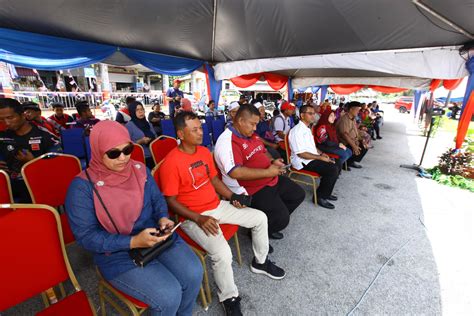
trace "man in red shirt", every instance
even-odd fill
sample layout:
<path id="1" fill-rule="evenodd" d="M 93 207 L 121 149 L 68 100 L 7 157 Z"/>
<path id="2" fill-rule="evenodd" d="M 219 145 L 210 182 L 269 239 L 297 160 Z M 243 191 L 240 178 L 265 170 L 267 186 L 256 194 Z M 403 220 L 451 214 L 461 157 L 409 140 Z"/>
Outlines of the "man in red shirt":
<path id="1" fill-rule="evenodd" d="M 268 218 L 269 237 L 273 239 L 282 239 L 283 235 L 280 231 L 287 227 L 292 212 L 301 204 L 305 197 L 305 191 L 298 185 L 287 177 L 282 176 L 286 171 L 282 159 L 272 159 L 260 138 L 255 132 L 260 116 L 259 110 L 254 105 L 243 105 L 239 109 L 235 117 L 233 126 L 224 131 L 217 141 L 214 152 L 216 162 L 223 175 L 223 182 L 235 193 L 252 195 L 252 202 L 251 206 L 264 212 Z"/>
<path id="2" fill-rule="evenodd" d="M 74 119 L 70 116 L 68 114 L 64 113 L 64 106 L 61 102 L 56 102 L 51 104 L 52 107 L 55 114 L 51 115 L 48 119 L 48 123 L 49 123 L 55 128 L 58 133 L 63 129 L 67 129 L 71 128 L 72 124 L 74 123 Z"/>
<path id="3" fill-rule="evenodd" d="M 212 156 L 207 148 L 198 145 L 202 144 L 203 134 L 201 123 L 198 117 L 192 112 L 180 112 L 174 120 L 177 136 L 181 141 L 180 145 L 168 154 L 160 168 L 161 188 L 171 210 L 185 220 L 182 225 L 183 231 L 203 248 L 208 254 L 212 261 L 212 267 L 215 281 L 217 285 L 219 299 L 223 304 L 227 315 L 241 315 L 239 294 L 233 278 L 232 263 L 232 254 L 229 246 L 220 229 L 219 224 L 234 224 L 251 229 L 254 258 L 250 267 L 252 272 L 266 275 L 274 279 L 282 279 L 285 275 L 285 271 L 268 260 L 267 256 L 269 248 L 267 230 L 267 219 L 264 213 L 255 209 L 245 207 L 238 202 L 239 196 L 231 192 L 218 177 Z M 225 200 L 220 200 L 217 194 L 221 195 Z"/>
<path id="4" fill-rule="evenodd" d="M 59 136 L 54 127 L 49 123 L 47 121 L 45 117 L 41 116 L 41 110 L 38 104 L 34 102 L 28 101 L 22 104 L 25 111 L 25 116 L 28 121 L 39 128 L 52 134 L 57 137 Z"/>

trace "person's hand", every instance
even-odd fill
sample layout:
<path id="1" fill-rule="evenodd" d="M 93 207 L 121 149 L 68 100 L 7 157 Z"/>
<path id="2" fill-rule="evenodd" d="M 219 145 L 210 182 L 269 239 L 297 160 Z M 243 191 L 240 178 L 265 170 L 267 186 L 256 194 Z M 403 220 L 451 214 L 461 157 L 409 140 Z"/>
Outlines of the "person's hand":
<path id="1" fill-rule="evenodd" d="M 161 231 L 164 232 L 165 232 L 166 235 L 169 235 L 175 224 L 175 223 L 166 217 L 164 217 L 159 220 L 159 226 Z"/>
<path id="2" fill-rule="evenodd" d="M 347 148 L 344 144 L 340 143 L 339 146 L 341 149 L 346 150 Z"/>
<path id="3" fill-rule="evenodd" d="M 16 157 L 16 159 L 23 163 L 25 163 L 34 159 L 34 157 L 32 153 L 28 150 L 20 150 L 15 157 Z"/>
<path id="4" fill-rule="evenodd" d="M 359 146 L 354 145 L 353 147 L 352 145 L 352 148 L 353 154 L 357 156 L 358 155 L 361 153 L 361 150 Z"/>
<path id="5" fill-rule="evenodd" d="M 277 158 L 279 159 L 274 159 L 272 163 L 273 164 L 281 168 L 285 166 L 284 162 L 282 158 Z"/>
<path id="6" fill-rule="evenodd" d="M 324 158 L 330 159 L 330 158 L 326 153 L 322 153 L 321 156 L 326 157 Z"/>
<path id="7" fill-rule="evenodd" d="M 152 235 L 153 234 L 157 234 L 159 231 L 155 228 L 148 228 L 143 230 L 138 234 L 132 237 L 130 243 L 130 247 L 131 249 L 138 248 L 148 248 L 153 246 L 157 243 L 162 241 L 166 239 L 169 235 L 165 235 L 160 237 Z"/>
<path id="8" fill-rule="evenodd" d="M 218 220 L 210 216 L 200 215 L 197 219 L 196 223 L 198 224 L 200 228 L 204 231 L 207 236 L 213 235 L 214 236 L 218 235 L 219 231 L 219 227 Z"/>
<path id="9" fill-rule="evenodd" d="M 320 160 L 328 163 L 334 163 L 334 162 L 331 158 L 324 154 L 323 155 L 322 153 L 321 158 Z"/>
<path id="10" fill-rule="evenodd" d="M 285 173 L 286 171 L 285 169 L 281 167 L 276 165 L 277 164 L 272 164 L 266 169 L 268 173 L 268 177 L 273 177 L 281 175 Z"/>
<path id="11" fill-rule="evenodd" d="M 151 121 L 152 122 L 154 123 L 160 121 L 160 118 L 152 118 Z"/>
<path id="12" fill-rule="evenodd" d="M 238 201 L 233 201 L 232 204 L 234 207 L 239 208 L 239 209 L 247 207 L 245 205 L 241 205 Z"/>

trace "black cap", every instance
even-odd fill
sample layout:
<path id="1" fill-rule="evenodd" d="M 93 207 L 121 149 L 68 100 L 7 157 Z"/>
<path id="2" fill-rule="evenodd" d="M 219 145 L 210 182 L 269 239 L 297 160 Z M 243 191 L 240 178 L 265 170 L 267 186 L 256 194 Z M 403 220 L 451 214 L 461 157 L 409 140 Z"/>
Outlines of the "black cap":
<path id="1" fill-rule="evenodd" d="M 41 111 L 41 110 L 38 104 L 34 102 L 31 101 L 27 101 L 23 103 L 22 104 L 24 110 L 28 110 Z"/>

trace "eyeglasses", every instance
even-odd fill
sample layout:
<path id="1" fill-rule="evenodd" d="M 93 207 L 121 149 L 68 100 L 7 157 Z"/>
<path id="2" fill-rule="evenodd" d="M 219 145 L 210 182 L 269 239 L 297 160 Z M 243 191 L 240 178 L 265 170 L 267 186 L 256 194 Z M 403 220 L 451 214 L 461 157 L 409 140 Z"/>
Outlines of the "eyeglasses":
<path id="1" fill-rule="evenodd" d="M 114 148 L 106 152 L 107 157 L 110 159 L 115 159 L 119 158 L 122 153 L 126 156 L 130 156 L 133 151 L 134 147 L 134 145 L 130 143 L 130 144 L 125 147 L 121 150 Z"/>

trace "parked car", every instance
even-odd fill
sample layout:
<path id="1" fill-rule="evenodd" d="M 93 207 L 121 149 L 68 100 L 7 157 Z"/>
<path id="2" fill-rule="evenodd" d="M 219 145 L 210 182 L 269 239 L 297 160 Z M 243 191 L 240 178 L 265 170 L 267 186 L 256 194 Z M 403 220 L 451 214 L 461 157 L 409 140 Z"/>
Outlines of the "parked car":
<path id="1" fill-rule="evenodd" d="M 394 106 L 400 113 L 403 113 L 410 112 L 413 105 L 413 102 L 414 98 L 412 97 L 402 97 L 398 99 L 397 99 Z"/>

